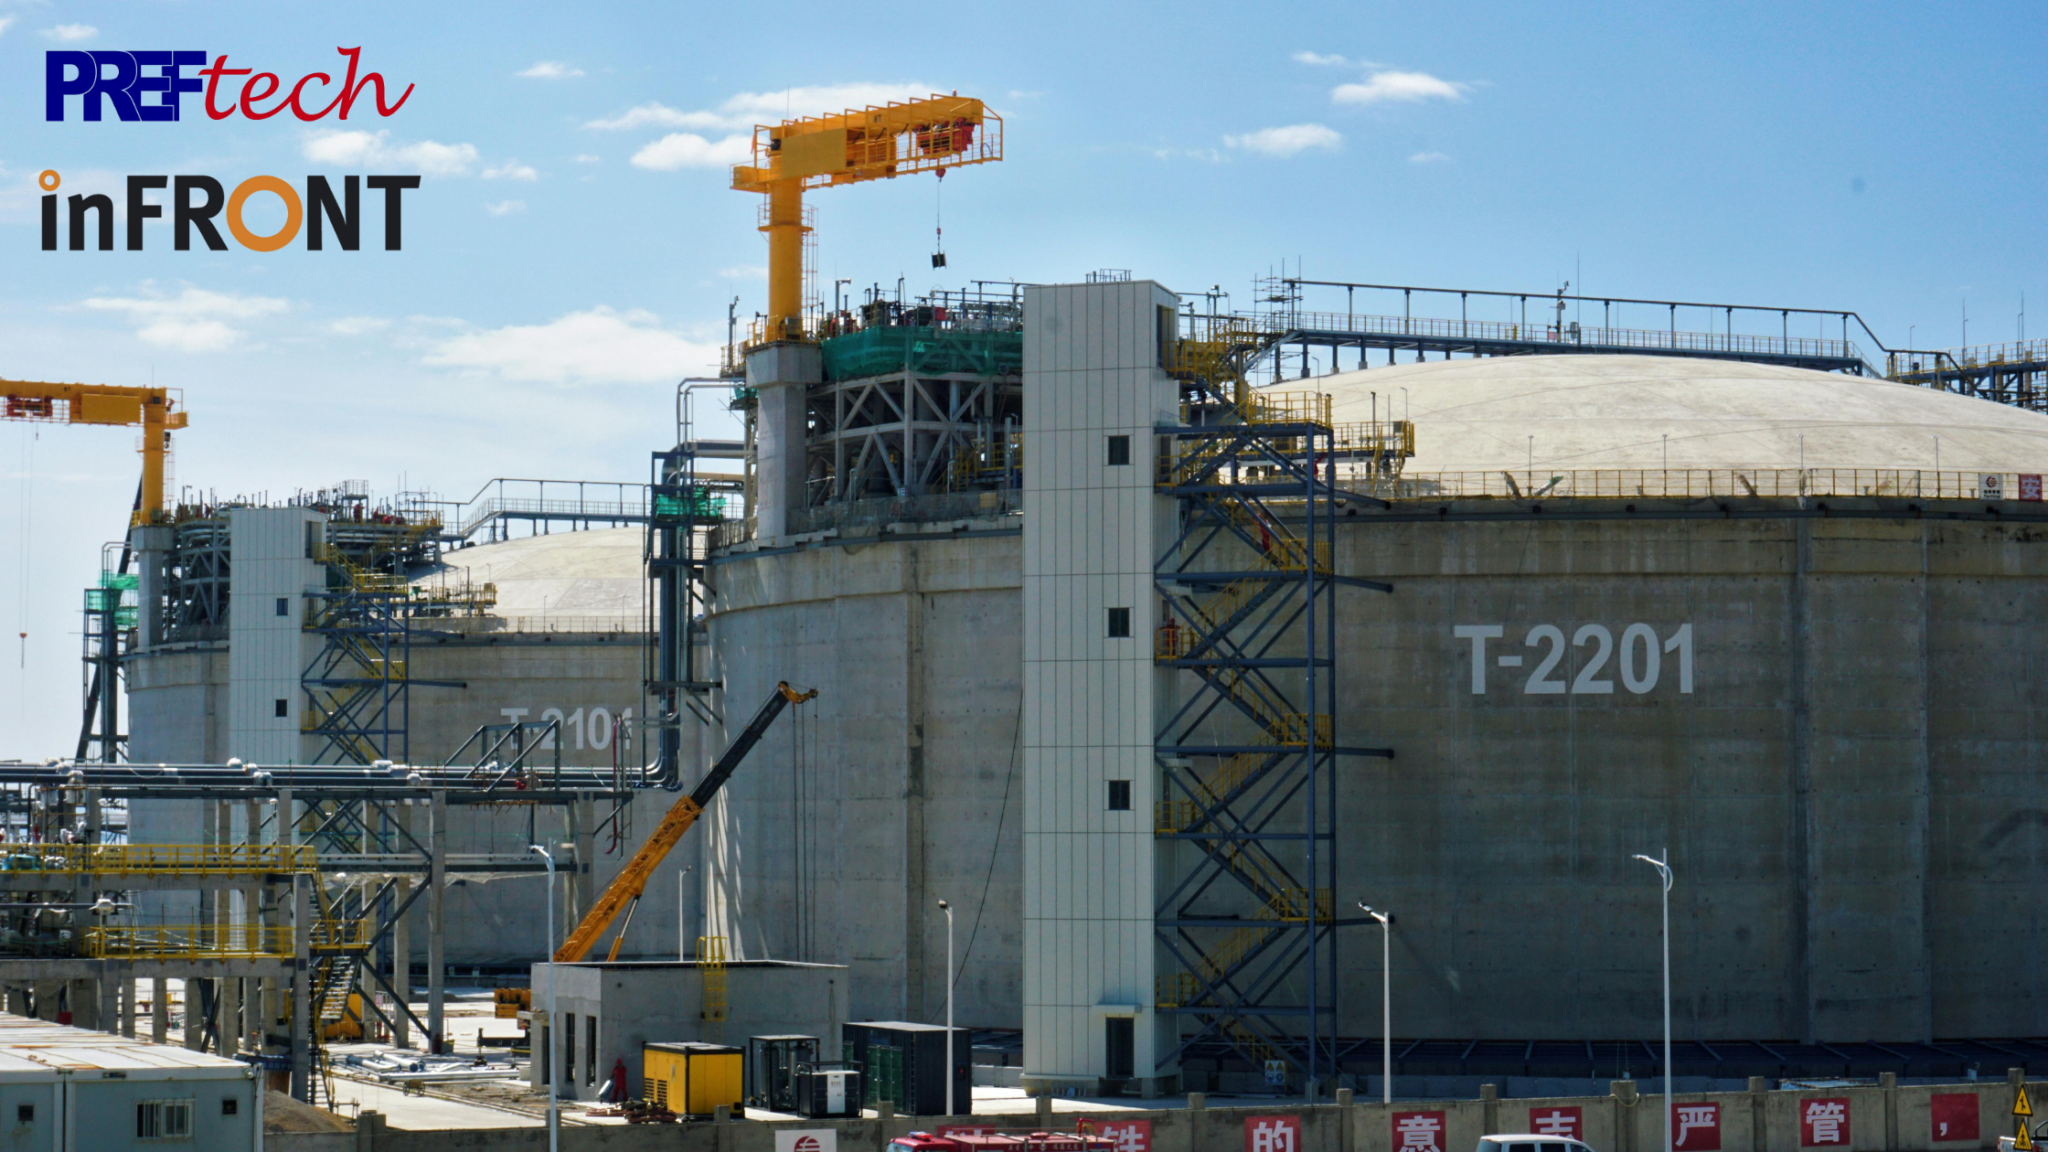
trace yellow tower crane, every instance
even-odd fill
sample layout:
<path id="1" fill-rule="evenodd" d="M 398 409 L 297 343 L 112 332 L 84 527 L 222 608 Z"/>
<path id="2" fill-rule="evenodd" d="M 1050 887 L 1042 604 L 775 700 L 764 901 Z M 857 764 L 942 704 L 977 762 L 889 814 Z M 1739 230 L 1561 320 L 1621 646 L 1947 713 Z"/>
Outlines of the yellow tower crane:
<path id="1" fill-rule="evenodd" d="M 767 195 L 761 230 L 769 235 L 768 318 L 750 344 L 816 338 L 804 328 L 805 283 L 803 191 L 807 188 L 863 182 L 1002 160 L 1002 120 L 979 100 L 955 94 L 847 111 L 841 114 L 799 118 L 755 129 L 751 163 L 734 167 L 732 188 Z"/>
<path id="2" fill-rule="evenodd" d="M 143 469 L 139 501 L 134 516 L 134 523 L 152 523 L 164 515 L 165 467 L 169 449 L 169 431 L 187 427 L 187 416 L 180 406 L 180 399 L 171 389 L 74 383 L 54 383 L 0 379 L 0 419 L 57 423 L 143 427 Z"/>

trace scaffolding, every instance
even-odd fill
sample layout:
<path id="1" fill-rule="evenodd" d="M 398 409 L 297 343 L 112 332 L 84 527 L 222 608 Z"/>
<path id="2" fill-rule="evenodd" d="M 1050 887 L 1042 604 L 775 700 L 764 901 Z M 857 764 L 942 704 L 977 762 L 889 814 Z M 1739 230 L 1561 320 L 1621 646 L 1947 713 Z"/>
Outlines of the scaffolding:
<path id="1" fill-rule="evenodd" d="M 1174 1062 L 1194 1052 L 1232 1051 L 1256 1068 L 1303 1084 L 1336 1074 L 1336 955 L 1334 889 L 1336 854 L 1336 758 L 1390 753 L 1338 745 L 1335 688 L 1335 610 L 1339 583 L 1378 585 L 1336 576 L 1332 563 L 1337 492 L 1331 482 L 1336 437 L 1327 394 L 1254 391 L 1243 373 L 1265 344 L 1258 325 L 1223 319 L 1204 325 L 1168 349 L 1167 370 L 1182 383 L 1183 410 L 1156 476 L 1156 490 L 1178 499 L 1178 534 L 1155 563 L 1155 582 L 1164 607 L 1154 649 L 1157 665 L 1188 674 L 1155 744 L 1163 779 L 1154 819 L 1156 836 L 1168 846 L 1154 921 L 1163 961 L 1155 990 L 1155 1007 L 1182 1020 Z M 1399 437 L 1366 436 L 1368 458 L 1387 457 Z"/>

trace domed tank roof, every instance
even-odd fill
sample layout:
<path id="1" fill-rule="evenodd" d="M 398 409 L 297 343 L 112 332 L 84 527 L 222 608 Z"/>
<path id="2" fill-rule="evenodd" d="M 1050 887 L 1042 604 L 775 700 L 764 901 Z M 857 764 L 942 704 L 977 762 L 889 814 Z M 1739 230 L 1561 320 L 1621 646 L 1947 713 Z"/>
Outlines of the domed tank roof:
<path id="1" fill-rule="evenodd" d="M 497 586 L 498 600 L 493 616 L 535 618 L 540 617 L 638 619 L 646 597 L 642 563 L 643 532 L 632 527 L 556 532 L 443 552 L 440 565 L 412 576 L 415 585 L 460 581 L 464 572 L 474 584 L 492 583 Z"/>
<path id="2" fill-rule="evenodd" d="M 1343 373 L 1275 387 L 1283 391 L 1310 387 L 1333 393 L 1335 419 L 1346 422 L 1408 418 L 1415 424 L 1416 456 L 1406 465 L 1409 474 L 1525 467 L 1572 469 L 1696 469 L 1834 467 L 1935 470 L 1938 438 L 1940 471 L 2048 472 L 2048 415 L 1905 384 L 1802 369 L 1706 359 L 1616 355 L 1557 355 L 1446 360 Z"/>

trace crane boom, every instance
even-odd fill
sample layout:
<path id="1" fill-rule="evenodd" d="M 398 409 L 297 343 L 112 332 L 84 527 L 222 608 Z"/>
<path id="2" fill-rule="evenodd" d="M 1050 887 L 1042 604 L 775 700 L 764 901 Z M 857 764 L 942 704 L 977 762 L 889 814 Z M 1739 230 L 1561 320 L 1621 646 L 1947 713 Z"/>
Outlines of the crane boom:
<path id="1" fill-rule="evenodd" d="M 787 705 L 813 699 L 818 691 L 799 692 L 783 681 L 753 719 L 731 743 L 696 788 L 675 803 L 645 843 L 626 864 L 552 957 L 557 963 L 572 963 L 584 959 L 610 924 L 639 900 L 654 870 L 683 837 L 729 777 Z M 616 940 L 611 955 L 617 956 Z"/>
<path id="2" fill-rule="evenodd" d="M 1003 156 L 1003 121 L 979 100 L 953 95 L 872 106 L 835 115 L 795 118 L 774 126 L 756 126 L 751 163 L 733 168 L 733 189 L 767 194 L 762 230 L 769 238 L 768 316 L 760 341 L 803 340 L 804 269 L 803 235 L 810 230 L 804 219 L 802 196 L 804 188 L 848 184 L 923 172 L 1001 160 Z"/>
<path id="3" fill-rule="evenodd" d="M 135 523 L 150 523 L 162 518 L 164 508 L 165 465 L 169 444 L 168 431 L 187 427 L 187 417 L 172 389 L 76 383 L 59 383 L 0 379 L 0 419 L 61 423 L 143 427 L 144 433 L 142 446 L 143 466 L 141 501 L 134 515 Z"/>

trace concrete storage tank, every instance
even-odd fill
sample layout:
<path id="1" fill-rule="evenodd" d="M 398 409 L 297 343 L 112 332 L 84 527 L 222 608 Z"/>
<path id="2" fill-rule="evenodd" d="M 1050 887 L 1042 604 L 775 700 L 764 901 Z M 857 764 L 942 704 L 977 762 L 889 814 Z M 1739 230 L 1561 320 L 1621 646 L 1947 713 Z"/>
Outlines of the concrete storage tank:
<path id="1" fill-rule="evenodd" d="M 1412 419 L 1417 451 L 1387 510 L 1354 507 L 1338 526 L 1338 571 L 1394 583 L 1394 595 L 1341 591 L 1338 707 L 1349 742 L 1391 745 L 1394 761 L 1344 761 L 1339 788 L 1339 905 L 1361 898 L 1396 911 L 1397 1034 L 1472 1039 L 1618 1039 L 1654 1034 L 1659 994 L 1655 879 L 1630 854 L 1669 848 L 1681 882 L 1672 905 L 1679 1033 L 1706 1039 L 1854 1040 L 2038 1034 L 2048 1027 L 2021 886 L 2041 874 L 2045 816 L 2027 792 L 2048 759 L 2038 735 L 2048 567 L 2037 474 L 2048 470 L 2048 416 L 1870 379 L 1703 359 L 1562 355 L 1420 364 L 1288 384 L 1332 392 L 1340 421 Z M 750 700 L 783 678 L 822 690 L 803 738 L 735 780 L 713 839 L 710 916 L 752 955 L 851 964 L 854 1014 L 930 1019 L 943 1008 L 944 897 L 977 935 L 959 983 L 962 1023 L 1011 1027 L 1022 1021 L 1020 808 L 1031 781 L 1015 777 L 1023 609 L 1017 520 L 904 516 L 905 524 L 737 543 L 715 557 L 708 627 L 729 693 Z M 1350 935 L 1338 954 L 1339 1032 L 1378 1034 L 1378 948 Z"/>
<path id="2" fill-rule="evenodd" d="M 418 619 L 410 642 L 405 739 L 413 762 L 441 764 L 483 725 L 559 720 L 562 762 L 569 765 L 638 764 L 645 631 L 640 529 L 622 528 L 550 533 L 442 552 L 437 560 L 408 572 L 415 589 L 491 586 L 490 605 L 477 614 Z M 238 639 L 231 523 L 242 513 L 295 516 L 297 509 L 225 509 L 213 517 L 142 531 L 161 535 L 176 574 L 205 571 L 214 588 L 203 613 L 194 598 L 173 593 L 165 618 L 150 620 L 128 669 L 133 760 L 145 763 L 220 763 L 235 757 L 272 766 L 323 761 L 323 740 L 299 735 L 295 715 L 287 744 L 273 754 L 251 751 L 233 723 L 232 652 Z M 446 957 L 456 966 L 520 964 L 542 948 L 532 911 L 543 890 L 539 878 L 464 874 L 450 884 Z M 687 848 L 664 865 L 633 923 L 624 955 L 674 956 L 678 948 L 679 877 L 695 858 Z M 522 855 L 536 830 L 529 828 L 530 807 L 457 808 L 449 846 L 451 853 Z M 638 799 L 616 843 L 608 824 L 598 838 L 593 886 L 603 886 L 659 820 L 674 796 L 657 790 Z M 138 801 L 133 814 L 134 837 L 141 842 L 198 843 L 202 836 L 196 804 Z M 299 636 L 291 676 L 310 664 L 318 638 Z M 694 940 L 698 891 L 694 875 L 681 896 Z M 412 933 L 415 957 L 424 960 L 425 931 Z M 538 834 L 566 840 L 569 829 L 541 829 Z M 552 763 L 554 751 L 543 747 L 533 762 Z M 294 685 L 277 690 L 300 706 Z"/>

